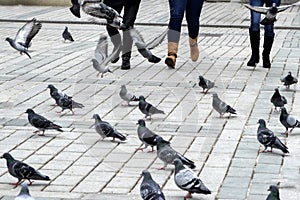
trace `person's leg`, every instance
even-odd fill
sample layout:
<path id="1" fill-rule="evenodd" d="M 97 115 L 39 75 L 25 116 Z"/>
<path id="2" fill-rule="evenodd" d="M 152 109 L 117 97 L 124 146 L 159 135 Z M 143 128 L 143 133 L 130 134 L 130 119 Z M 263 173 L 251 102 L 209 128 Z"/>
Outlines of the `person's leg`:
<path id="1" fill-rule="evenodd" d="M 186 12 L 186 18 L 188 26 L 189 39 L 190 49 L 190 53 L 192 61 L 197 61 L 197 60 L 199 56 L 199 50 L 197 40 L 198 40 L 199 30 L 199 24 L 200 16 L 202 9 L 204 0 L 189 0 L 187 1 Z"/>
<path id="2" fill-rule="evenodd" d="M 251 14 L 250 21 L 250 26 L 249 30 L 250 42 L 252 52 L 251 57 L 247 64 L 247 66 L 254 66 L 254 68 L 259 61 L 259 55 L 260 37 L 260 24 L 261 14 L 257 13 L 253 11 L 250 11 L 250 16 Z M 264 2 L 263 0 L 250 0 L 250 5 L 253 6 L 262 6 Z"/>
<path id="3" fill-rule="evenodd" d="M 168 37 L 168 55 L 165 61 L 168 67 L 175 68 L 176 61 L 178 48 L 178 44 L 179 42 L 181 29 L 182 21 L 184 16 L 184 12 L 186 8 L 187 0 L 169 0 L 170 18 L 168 28 L 169 26 Z"/>

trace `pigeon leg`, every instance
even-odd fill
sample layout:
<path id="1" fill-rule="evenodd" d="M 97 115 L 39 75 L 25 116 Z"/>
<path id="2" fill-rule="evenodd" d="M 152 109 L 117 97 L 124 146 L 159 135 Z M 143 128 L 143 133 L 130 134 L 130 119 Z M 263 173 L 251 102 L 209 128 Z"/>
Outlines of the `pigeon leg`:
<path id="1" fill-rule="evenodd" d="M 10 183 L 10 185 L 12 185 L 17 186 L 21 184 L 19 183 L 23 180 L 22 179 L 18 179 L 18 182 L 14 183 Z"/>
<path id="2" fill-rule="evenodd" d="M 185 198 L 188 198 L 186 199 L 191 198 L 192 198 L 192 195 L 189 191 Z"/>
<path id="3" fill-rule="evenodd" d="M 37 130 L 32 133 L 39 133 L 40 131 L 41 130 Z"/>
<path id="4" fill-rule="evenodd" d="M 61 111 L 56 111 L 57 114 L 61 114 L 63 112 Z"/>
<path id="5" fill-rule="evenodd" d="M 165 170 L 165 166 L 162 167 L 157 169 L 160 170 Z"/>
<path id="6" fill-rule="evenodd" d="M 55 107 L 58 105 L 56 104 L 50 104 L 50 106 Z"/>
<path id="7" fill-rule="evenodd" d="M 29 185 L 28 183 L 29 186 L 32 185 L 33 181 L 30 181 L 30 179 L 26 179 L 29 181 Z"/>
<path id="8" fill-rule="evenodd" d="M 101 74 L 101 78 L 103 78 L 104 74 L 102 72 Z"/>
<path id="9" fill-rule="evenodd" d="M 100 74 L 100 71 L 97 75 L 98 78 Z"/>
<path id="10" fill-rule="evenodd" d="M 155 151 L 153 147 L 152 145 L 152 150 L 148 151 L 148 153 L 156 152 Z"/>
<path id="11" fill-rule="evenodd" d="M 294 126 L 291 130 L 290 128 L 289 134 L 291 134 L 294 128 Z"/>
<path id="12" fill-rule="evenodd" d="M 203 93 L 206 94 L 208 93 L 208 89 L 205 89 L 207 90 Z"/>
<path id="13" fill-rule="evenodd" d="M 140 149 L 142 151 L 146 148 L 144 148 L 140 147 L 142 148 L 138 148 L 135 150 L 139 151 Z"/>

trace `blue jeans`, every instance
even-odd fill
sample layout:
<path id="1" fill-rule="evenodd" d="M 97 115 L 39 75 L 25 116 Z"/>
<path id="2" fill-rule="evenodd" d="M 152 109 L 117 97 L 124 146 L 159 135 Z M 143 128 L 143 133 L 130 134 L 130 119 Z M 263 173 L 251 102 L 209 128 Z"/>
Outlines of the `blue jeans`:
<path id="1" fill-rule="evenodd" d="M 169 27 L 170 31 L 168 33 L 168 41 L 170 42 L 174 42 L 178 43 L 179 42 L 182 23 L 183 18 L 184 16 L 184 12 L 186 12 L 186 19 L 188 27 L 188 31 L 189 37 L 194 38 L 198 37 L 199 31 L 199 20 L 204 0 L 169 0 L 170 14 Z"/>
<path id="2" fill-rule="evenodd" d="M 251 17 L 250 31 L 259 31 L 260 29 L 261 14 L 253 11 L 250 11 Z M 264 2 L 268 8 L 272 6 L 272 3 L 276 3 L 277 6 L 280 6 L 281 0 L 250 0 L 250 5 L 253 6 L 263 6 Z M 270 24 L 272 25 L 266 25 L 264 26 L 265 36 L 273 36 L 275 35 L 274 30 L 274 24 Z"/>

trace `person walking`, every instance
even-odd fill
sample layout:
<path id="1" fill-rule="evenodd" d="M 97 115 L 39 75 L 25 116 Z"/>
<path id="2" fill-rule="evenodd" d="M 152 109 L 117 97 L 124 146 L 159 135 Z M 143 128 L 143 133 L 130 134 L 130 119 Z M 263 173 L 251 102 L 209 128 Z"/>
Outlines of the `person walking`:
<path id="1" fill-rule="evenodd" d="M 192 61 L 197 61 L 199 54 L 199 50 L 197 40 L 198 42 L 199 26 L 199 22 L 204 0 L 169 0 L 170 14 L 168 37 L 168 55 L 165 61 L 166 65 L 171 68 L 175 68 L 180 37 L 181 29 L 184 13 L 186 14 L 186 19 L 188 27 L 189 42 L 190 48 L 190 56 Z"/>
<path id="2" fill-rule="evenodd" d="M 251 57 L 247 64 L 247 66 L 251 66 L 255 67 L 259 62 L 260 56 L 259 57 L 260 37 L 260 26 L 261 14 L 253 11 L 251 9 L 250 14 L 251 15 L 249 32 L 250 38 L 250 43 L 252 52 Z M 274 39 L 275 34 L 274 31 L 274 25 L 273 23 L 268 25 L 264 25 L 264 40 L 262 56 L 263 62 L 263 67 L 265 68 L 269 68 L 271 67 L 270 58 L 270 54 L 272 47 Z M 276 3 L 276 6 L 280 6 L 281 2 L 281 0 L 250 0 L 250 5 L 253 6 L 258 6 L 262 7 L 264 3 L 267 7 L 271 7 L 273 3 Z"/>

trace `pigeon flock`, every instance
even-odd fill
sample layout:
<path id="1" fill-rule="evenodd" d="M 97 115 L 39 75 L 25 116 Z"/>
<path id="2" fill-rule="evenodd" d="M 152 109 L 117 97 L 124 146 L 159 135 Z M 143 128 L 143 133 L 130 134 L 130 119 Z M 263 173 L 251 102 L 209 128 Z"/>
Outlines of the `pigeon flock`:
<path id="1" fill-rule="evenodd" d="M 136 149 L 142 151 L 150 146 L 152 148 L 147 152 L 155 152 L 154 146 L 156 149 L 157 157 L 165 164 L 159 170 L 165 170 L 168 165 L 172 165 L 174 170 L 174 180 L 179 189 L 189 192 L 184 198 L 192 198 L 193 193 L 205 194 L 206 195 L 211 194 L 211 190 L 207 187 L 192 169 L 196 168 L 195 162 L 181 154 L 172 147 L 170 142 L 166 140 L 161 136 L 155 133 L 146 126 L 146 119 L 151 120 L 153 115 L 158 114 L 166 114 L 165 112 L 149 103 L 143 95 L 137 96 L 127 90 L 126 85 L 121 85 L 119 95 L 121 99 L 126 102 L 126 106 L 130 106 L 130 103 L 137 102 L 139 110 L 145 117 L 137 121 L 137 136 L 144 146 Z M 98 19 L 106 19 L 106 24 L 122 29 L 122 18 L 118 12 L 103 3 L 99 1 L 77 0 L 72 0 L 72 6 L 69 10 L 77 17 L 81 17 L 81 9 L 88 15 L 93 17 L 90 21 L 100 24 L 103 23 Z M 19 194 L 15 199 L 19 200 L 26 199 L 34 199 L 30 196 L 27 182 L 20 183 L 25 180 L 29 181 L 30 186 L 33 180 L 39 180 L 50 181 L 51 179 L 27 164 L 14 159 L 10 153 L 4 153 L 0 158 L 6 159 L 7 168 L 10 175 L 18 179 L 16 185 L 21 184 L 21 189 Z M 101 34 L 92 59 L 92 66 L 102 78 L 107 73 L 113 73 L 109 68 L 109 64 L 113 62 L 120 51 L 121 45 L 120 43 L 109 56 L 107 36 Z M 38 33 L 43 25 L 34 18 L 25 24 L 17 33 L 15 39 L 5 38 L 13 48 L 31 58 L 29 54 L 28 49 L 34 36 Z M 281 150 L 285 154 L 289 153 L 288 148 L 267 126 L 265 119 L 258 119 L 257 140 L 265 148 L 259 153 L 268 152 L 272 152 L 273 148 Z M 283 96 L 279 93 L 279 89 L 275 87 L 275 91 L 270 100 L 276 110 L 280 108 L 280 115 L 279 120 L 286 130 L 283 134 L 287 136 L 292 133 L 294 128 L 300 128 L 300 122 L 295 117 L 288 113 L 284 106 L 290 102 Z M 135 28 L 128 30 L 139 53 L 150 62 L 154 63 L 158 63 L 161 59 L 152 54 L 151 50 L 160 44 L 164 39 L 167 33 L 167 30 L 147 44 L 145 42 L 142 36 Z M 140 194 L 143 200 L 162 200 L 166 199 L 161 187 L 153 179 L 149 171 L 144 169 L 141 175 L 143 178 L 140 188 Z M 44 136 L 46 130 L 55 130 L 63 133 L 63 127 L 34 112 L 33 109 L 28 108 L 25 113 L 28 114 L 28 123 L 37 129 L 34 133 L 43 133 L 39 136 Z M 122 134 L 108 122 L 102 120 L 98 114 L 95 114 L 91 117 L 95 120 L 94 127 L 96 132 L 101 136 L 102 140 L 108 137 L 112 138 L 112 141 L 118 140 L 125 144 L 127 139 L 126 134 Z M 51 84 L 49 84 L 50 96 L 56 101 L 53 106 L 57 106 L 62 109 L 59 113 L 67 109 L 74 113 L 73 109 L 84 109 L 84 105 L 75 101 L 69 96 Z M 287 6 L 277 6 L 274 3 L 271 8 L 254 7 L 246 4 L 246 7 L 256 12 L 267 14 L 261 23 L 266 24 L 274 23 L 276 20 L 276 14 L 298 4 L 294 4 Z M 212 93 L 212 107 L 222 118 L 225 114 L 229 114 L 228 118 L 232 115 L 237 115 L 237 111 L 232 107 L 219 98 L 217 93 Z M 198 84 L 202 89 L 203 93 L 206 94 L 216 86 L 214 82 L 200 75 Z M 287 90 L 294 84 L 298 82 L 297 78 L 293 77 L 290 71 L 287 76 L 280 79 Z M 271 185 L 269 189 L 270 193 L 266 200 L 279 199 L 279 191 L 277 186 Z M 67 26 L 62 34 L 64 42 L 68 41 L 75 42 Z"/>

